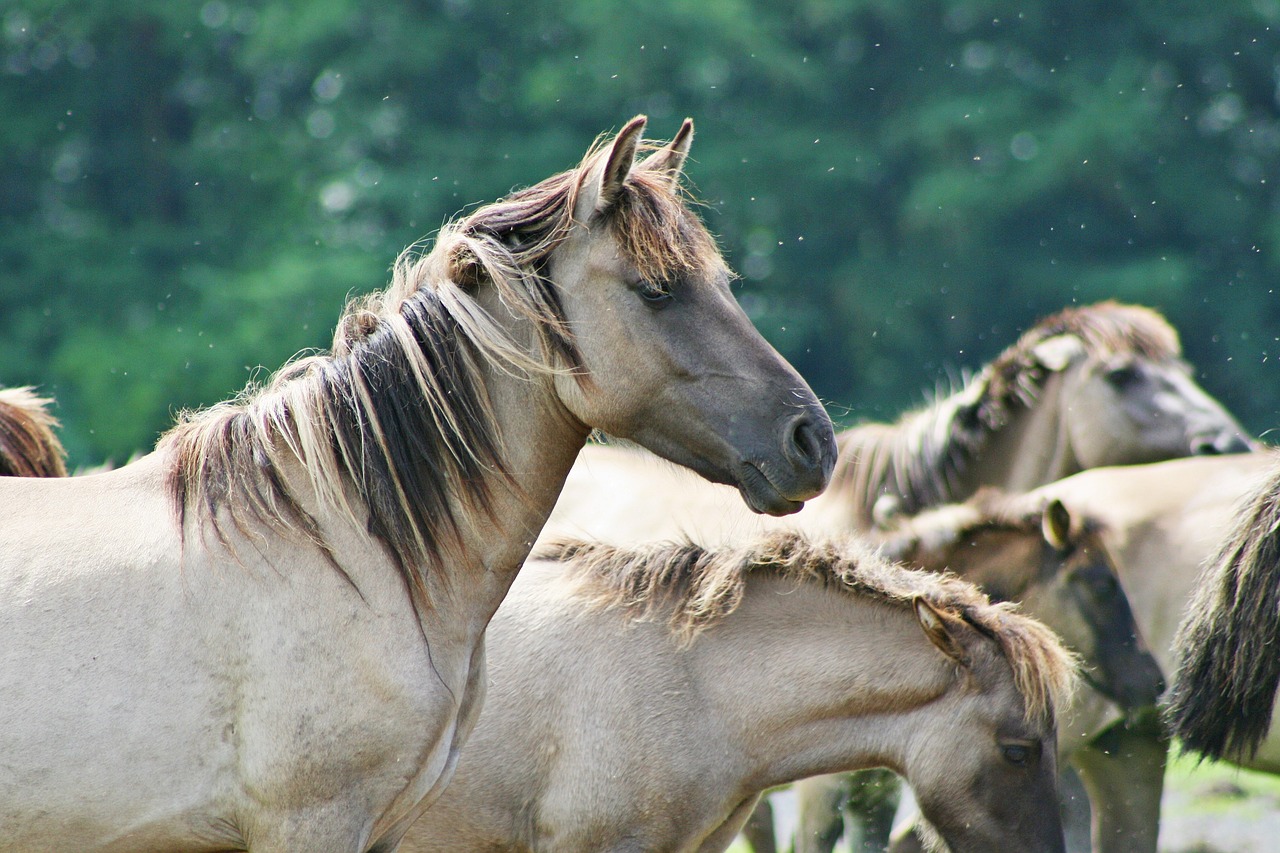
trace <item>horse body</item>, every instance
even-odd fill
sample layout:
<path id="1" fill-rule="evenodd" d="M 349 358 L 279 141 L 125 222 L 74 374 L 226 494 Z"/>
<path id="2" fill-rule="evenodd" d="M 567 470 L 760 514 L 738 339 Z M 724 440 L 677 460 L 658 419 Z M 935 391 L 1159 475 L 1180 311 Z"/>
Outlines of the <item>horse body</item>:
<path id="1" fill-rule="evenodd" d="M 889 566 L 852 543 L 839 546 L 808 545 L 792 535 L 721 556 L 693 546 L 653 545 L 629 555 L 598 545 L 568 545 L 551 560 L 528 564 L 489 629 L 491 691 L 452 785 L 406 835 L 403 851 L 722 851 L 728 846 L 762 789 L 814 773 L 885 764 L 899 768 L 916 785 L 929 816 L 954 853 L 995 849 L 1060 850 L 1061 838 L 1054 802 L 1052 728 L 1028 720 L 1028 696 L 1019 693 L 998 637 L 1029 624 L 964 592 L 979 630 L 956 618 L 956 605 L 942 603 L 966 585 Z M 933 605 L 957 646 L 927 634 L 909 602 L 915 593 Z M 739 563 L 730 581 L 705 568 L 727 560 Z M 595 587 L 606 568 L 617 590 L 601 595 Z M 603 553 L 598 575 L 590 578 L 591 562 Z M 692 633 L 685 619 L 704 623 Z"/>
<path id="2" fill-rule="evenodd" d="M 290 364 L 257 393 L 184 419 L 149 456 L 114 472 L 55 481 L 7 480 L 0 489 L 0 629 L 6 638 L 0 673 L 0 823 L 4 850 L 115 850 L 386 851 L 447 783 L 484 694 L 484 631 L 548 514 L 578 450 L 592 427 L 616 431 L 722 482 L 733 483 L 758 511 L 789 513 L 824 486 L 834 457 L 830 423 L 802 379 L 760 338 L 729 295 L 726 269 L 709 236 L 679 201 L 675 186 L 692 131 L 688 121 L 672 143 L 632 166 L 644 120 L 638 118 L 579 167 L 475 212 L 443 232 L 431 254 L 399 263 L 391 289 L 350 306 L 335 336 L 334 352 Z"/>

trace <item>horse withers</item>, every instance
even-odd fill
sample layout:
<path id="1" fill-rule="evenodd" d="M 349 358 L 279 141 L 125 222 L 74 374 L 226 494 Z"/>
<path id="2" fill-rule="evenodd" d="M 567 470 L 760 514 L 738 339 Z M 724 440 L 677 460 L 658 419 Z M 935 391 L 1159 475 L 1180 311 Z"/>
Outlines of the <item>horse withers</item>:
<path id="1" fill-rule="evenodd" d="M 894 767 L 910 781 L 934 830 L 952 853 L 1063 851 L 1055 791 L 1054 714 L 1071 679 L 1073 660 L 1048 629 L 953 577 L 902 569 L 849 540 L 815 541 L 785 531 L 746 546 L 709 549 L 690 544 L 654 543 L 629 550 L 584 542 L 556 544 L 526 566 L 490 627 L 491 680 L 488 697 L 451 785 L 405 836 L 404 853 L 661 851 L 710 853 L 726 850 L 764 789 L 815 773 L 880 765 Z"/>
<path id="2" fill-rule="evenodd" d="M 444 789 L 480 707 L 485 679 L 483 632 L 542 526 L 578 451 L 593 428 L 611 431 L 738 489 L 752 509 L 790 513 L 826 485 L 834 458 L 831 422 L 805 383 L 759 335 L 730 294 L 728 270 L 710 235 L 683 203 L 679 182 L 693 130 L 688 121 L 668 145 L 641 147 L 644 118 L 636 118 L 570 170 L 471 212 L 443 229 L 429 254 L 402 256 L 389 289 L 353 302 L 339 321 L 331 353 L 302 358 L 235 400 L 183 418 L 150 455 L 111 472 L 65 479 L 0 478 L 0 841 L 11 850 L 156 851 L 160 850 L 343 853 L 394 850 L 408 824 Z"/>

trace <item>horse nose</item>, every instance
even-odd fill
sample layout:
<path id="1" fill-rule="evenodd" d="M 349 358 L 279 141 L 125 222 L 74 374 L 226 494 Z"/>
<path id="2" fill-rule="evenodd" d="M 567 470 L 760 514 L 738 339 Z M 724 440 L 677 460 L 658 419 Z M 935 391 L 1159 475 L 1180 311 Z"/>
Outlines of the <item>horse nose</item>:
<path id="1" fill-rule="evenodd" d="M 1254 449 L 1254 444 L 1238 432 L 1224 432 L 1216 434 L 1206 434 L 1193 437 L 1190 446 L 1191 454 L 1196 455 L 1213 455 L 1249 452 Z"/>
<path id="2" fill-rule="evenodd" d="M 793 418 L 787 426 L 784 441 L 784 447 L 787 458 L 796 468 L 820 474 L 823 483 L 828 482 L 835 463 L 835 451 L 834 436 L 829 421 L 825 418 L 819 419 L 810 413 L 806 412 Z"/>

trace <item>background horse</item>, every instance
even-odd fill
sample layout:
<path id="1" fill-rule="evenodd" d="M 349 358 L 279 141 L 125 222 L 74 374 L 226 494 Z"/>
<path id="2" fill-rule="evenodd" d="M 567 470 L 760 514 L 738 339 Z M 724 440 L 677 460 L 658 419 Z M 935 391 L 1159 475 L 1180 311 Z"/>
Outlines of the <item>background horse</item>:
<path id="1" fill-rule="evenodd" d="M 1253 446 L 1236 420 L 1191 378 L 1175 331 L 1157 313 L 1145 308 L 1107 302 L 1065 310 L 1040 322 L 956 392 L 891 424 L 870 424 L 843 431 L 837 437 L 839 457 L 830 489 L 782 524 L 821 534 L 866 531 L 901 514 L 967 498 L 984 484 L 1014 491 L 1040 486 L 1088 467 L 1137 463 L 1190 455 L 1242 450 Z M 578 536 L 622 544 L 685 535 L 702 544 L 732 543 L 778 525 L 743 512 L 731 491 L 708 485 L 630 449 L 588 446 L 572 470 L 543 537 Z M 758 851 L 771 850 L 773 831 L 765 818 L 763 829 L 752 836 Z M 888 773 L 867 774 L 881 788 L 897 785 Z M 801 852 L 828 851 L 832 848 L 798 838 Z M 880 835 L 868 840 L 867 849 L 883 849 L 888 837 Z M 837 810 L 828 818 L 838 833 L 844 822 Z M 1093 764 L 1081 759 L 1082 772 L 1093 772 Z"/>
<path id="2" fill-rule="evenodd" d="M 67 475 L 64 461 L 66 454 L 55 432 L 59 422 L 47 411 L 53 401 L 36 396 L 31 388 L 0 389 L 0 476 L 35 477 L 62 477 Z"/>
<path id="3" fill-rule="evenodd" d="M 149 456 L 111 472 L 72 479 L 0 479 L 0 696 L 0 821 L 9 850 L 114 850 L 387 851 L 446 784 L 479 708 L 484 681 L 483 632 L 530 548 L 590 430 L 612 431 L 737 489 L 754 509 L 790 513 L 827 483 L 834 455 L 830 421 L 801 378 L 762 339 L 730 295 L 728 271 L 710 235 L 683 204 L 678 184 L 693 129 L 687 121 L 672 142 L 635 163 L 644 120 L 638 117 L 572 169 L 471 213 L 443 229 L 429 255 L 401 258 L 389 289 L 353 303 L 339 321 L 332 353 L 303 358 L 238 399 L 183 418 Z"/>
<path id="4" fill-rule="evenodd" d="M 411 829 L 402 848 L 406 853 L 640 850 L 711 853 L 728 846 L 764 788 L 817 772 L 887 763 L 911 779 L 927 817 L 953 853 L 1063 850 L 1055 797 L 1052 710 L 1070 679 L 1071 659 L 1048 630 L 951 577 L 915 572 L 888 563 L 854 542 L 811 542 L 796 533 L 782 533 L 744 547 L 709 550 L 690 544 L 653 543 L 630 551 L 596 543 L 559 544 L 525 567 L 488 631 L 493 674 L 488 697 L 451 787 Z"/>
<path id="5" fill-rule="evenodd" d="M 1073 762 L 1100 731 L 1115 723 L 1119 715 L 1154 706 L 1164 688 L 1161 670 L 1139 638 L 1140 632 L 1096 520 L 1071 512 L 1059 499 L 1035 500 L 984 490 L 965 503 L 932 509 L 906 519 L 881 541 L 881 552 L 908 565 L 934 571 L 950 571 L 978 585 L 994 599 L 1018 601 L 1023 612 L 1045 623 L 1080 657 L 1085 686 L 1061 715 L 1058 746 L 1060 759 Z M 797 784 L 800 813 L 799 835 L 819 844 L 834 844 L 841 827 L 830 822 L 831 801 L 838 803 L 848 783 L 844 778 L 827 776 Z M 893 824 L 896 801 L 871 811 L 876 837 L 885 837 Z M 1110 803 L 1096 802 L 1092 811 L 1101 823 L 1099 832 L 1114 826 L 1105 816 Z M 1089 849 L 1088 803 L 1082 803 L 1084 828 L 1075 848 Z M 894 851 L 915 849 L 900 841 L 893 846 Z M 854 791 L 861 801 L 869 800 L 868 791 Z"/>
<path id="6" fill-rule="evenodd" d="M 1242 503 L 1275 466 L 1275 457 L 1270 451 L 1217 457 L 1202 457 L 1086 471 L 1020 497 L 1031 504 L 1058 499 L 1069 509 L 1077 524 L 1094 524 L 1120 579 L 1145 642 L 1165 674 L 1174 672 L 1174 636 L 1202 571 L 1236 521 Z M 1095 719 L 1087 734 L 1101 732 L 1095 748 L 1074 753 L 1073 763 L 1087 762 L 1092 771 L 1081 774 L 1096 812 L 1093 850 L 1155 851 L 1158 839 L 1160 806 L 1168 741 L 1153 709 L 1139 716 L 1138 726 L 1104 728 L 1109 720 L 1131 717 L 1095 691 L 1084 690 L 1072 709 L 1078 720 Z M 1268 738 L 1261 753 L 1241 766 L 1272 772 L 1280 771 L 1280 739 Z M 1079 722 L 1070 731 L 1087 729 Z"/>

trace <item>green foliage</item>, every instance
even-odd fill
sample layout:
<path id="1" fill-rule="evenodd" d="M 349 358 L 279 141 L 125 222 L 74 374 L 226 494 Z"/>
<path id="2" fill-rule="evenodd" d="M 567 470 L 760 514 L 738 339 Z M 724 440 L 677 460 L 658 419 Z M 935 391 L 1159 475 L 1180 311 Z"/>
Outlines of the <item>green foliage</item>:
<path id="1" fill-rule="evenodd" d="M 690 170 L 708 222 L 743 276 L 739 294 L 762 329 L 846 417 L 887 419 L 993 355 L 1036 319 L 1067 304 L 1111 297 L 1153 305 L 1171 317 L 1203 379 L 1258 432 L 1271 428 L 1280 410 L 1280 383 L 1273 382 L 1280 305 L 1275 294 L 1280 217 L 1273 181 L 1280 145 L 1275 73 L 1280 2 L 1194 2 L 801 0 L 787 5 L 762 0 L 505 2 L 430 0 L 263 2 L 143 0 L 127 3 L 9 0 L 0 10 L 0 384 L 36 384 L 57 396 L 75 461 L 117 460 L 151 444 L 178 408 L 208 404 L 237 392 L 261 365 L 273 369 L 300 348 L 324 346 L 345 296 L 383 286 L 395 255 L 460 210 L 572 165 L 595 135 L 645 111 L 654 136 L 671 135 L 684 115 L 694 116 L 699 133 Z"/>

